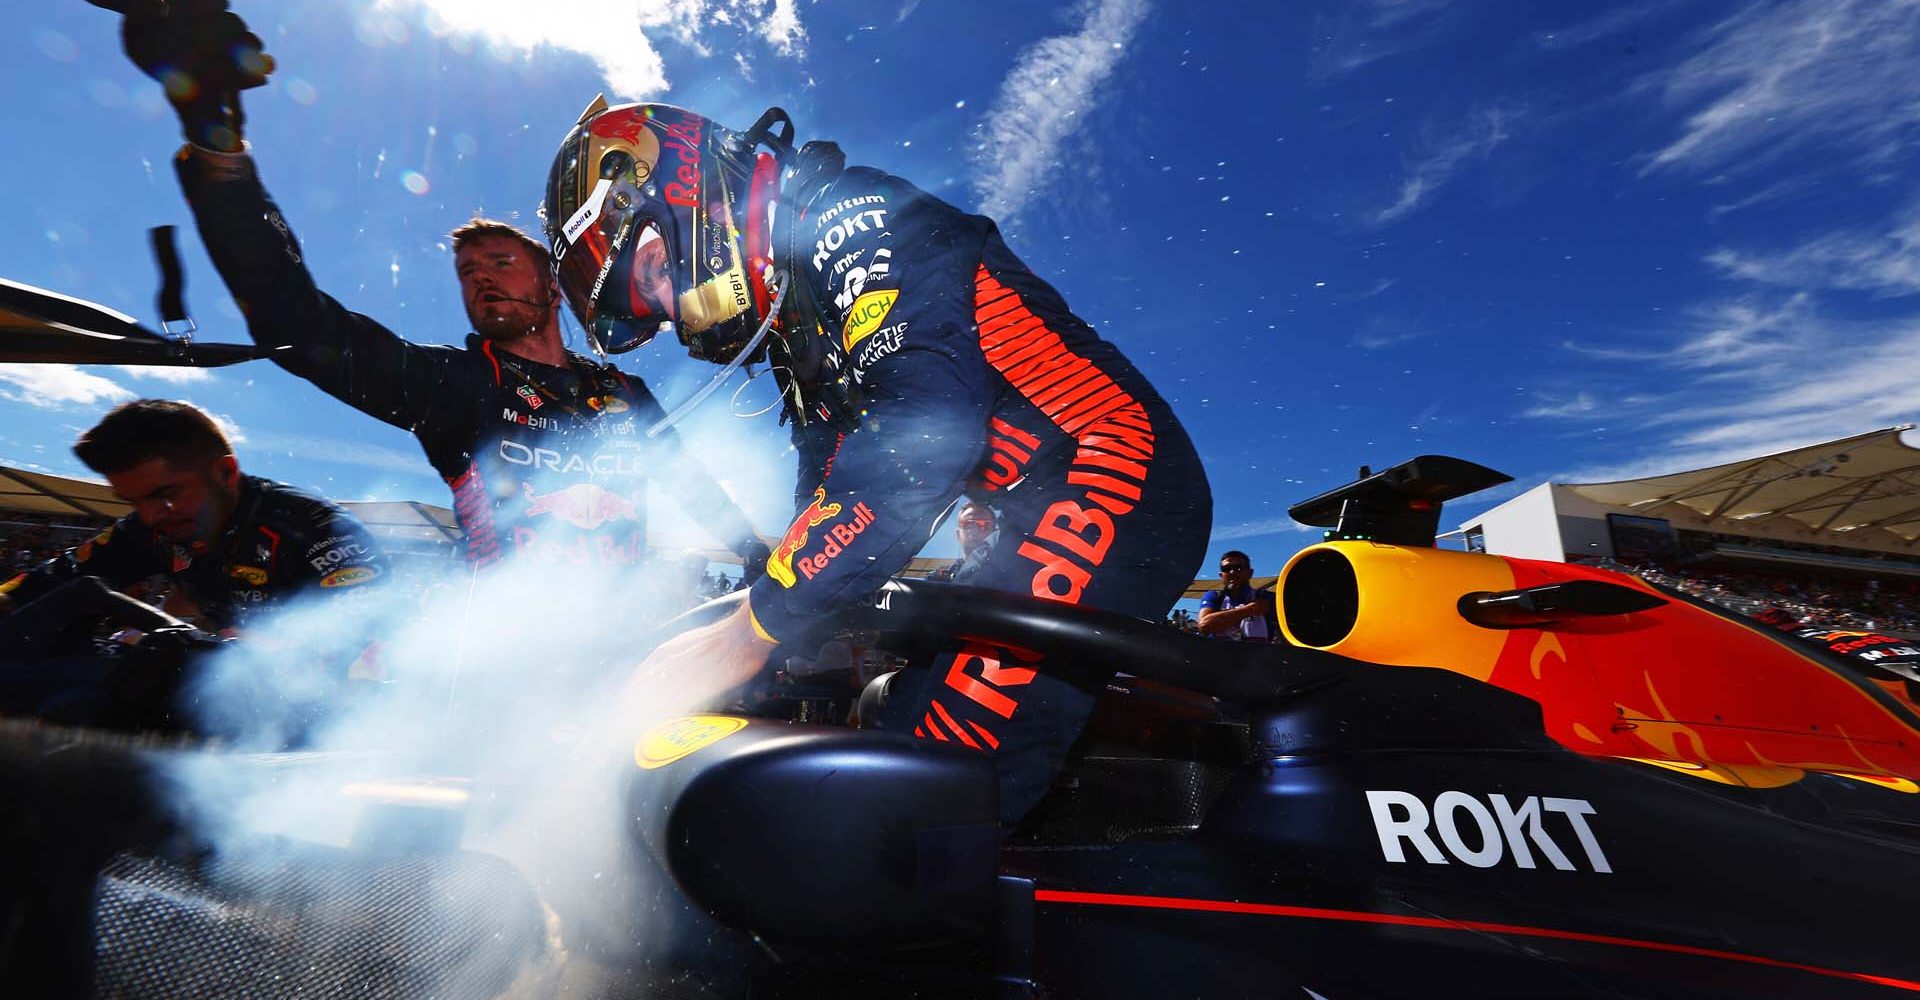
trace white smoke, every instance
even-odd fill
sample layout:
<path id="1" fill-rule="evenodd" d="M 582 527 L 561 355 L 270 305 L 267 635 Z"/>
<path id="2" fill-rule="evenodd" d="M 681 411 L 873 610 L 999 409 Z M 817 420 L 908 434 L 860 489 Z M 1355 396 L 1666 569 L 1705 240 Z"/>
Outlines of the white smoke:
<path id="1" fill-rule="evenodd" d="M 402 581 L 344 600 L 331 593 L 316 596 L 235 642 L 191 692 L 198 725 L 241 753 L 298 746 L 300 753 L 257 758 L 259 766 L 235 766 L 236 753 L 186 754 L 170 774 L 189 824 L 216 855 L 247 858 L 255 866 L 278 850 L 295 866 L 300 852 L 318 844 L 379 857 L 378 821 L 400 814 L 441 818 L 462 826 L 459 849 L 505 859 L 536 888 L 555 928 L 541 982 L 563 974 L 575 985 L 606 973 L 576 951 L 568 932 L 634 941 L 641 885 L 632 856 L 632 818 L 625 815 L 622 778 L 633 773 L 633 742 L 650 723 L 697 708 L 699 678 L 660 679 L 637 701 L 621 692 L 643 655 L 647 627 L 683 609 L 687 581 L 673 567 L 622 572 L 510 562 L 476 574 L 457 569 L 419 592 Z M 475 969 L 497 962 L 499 955 L 476 954 Z M 374 653 L 361 655 L 368 634 L 378 637 Z"/>

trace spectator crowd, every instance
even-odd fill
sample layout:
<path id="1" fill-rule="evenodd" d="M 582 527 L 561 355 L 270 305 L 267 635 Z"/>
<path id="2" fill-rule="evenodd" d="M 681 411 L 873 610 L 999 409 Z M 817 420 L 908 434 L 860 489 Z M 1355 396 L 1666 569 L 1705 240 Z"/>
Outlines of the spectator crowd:
<path id="1" fill-rule="evenodd" d="M 105 518 L 93 518 L 78 514 L 54 516 L 14 513 L 0 519 L 0 576 L 9 577 L 44 562 L 70 547 L 95 534 L 112 521 Z"/>
<path id="2" fill-rule="evenodd" d="M 1636 575 L 1647 581 L 1752 617 L 1771 610 L 1784 612 L 1803 622 L 1827 626 L 1920 634 L 1920 579 L 1887 576 L 1859 577 L 1797 569 L 1791 572 L 1677 565 L 1654 562 L 1629 564 L 1603 558 L 1589 561 L 1590 565 Z"/>

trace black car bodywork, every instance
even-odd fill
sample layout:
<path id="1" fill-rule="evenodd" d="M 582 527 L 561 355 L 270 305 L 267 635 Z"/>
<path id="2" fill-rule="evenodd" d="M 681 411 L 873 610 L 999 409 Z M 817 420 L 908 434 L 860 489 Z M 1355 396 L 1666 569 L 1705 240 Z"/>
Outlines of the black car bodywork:
<path id="1" fill-rule="evenodd" d="M 689 716 L 640 734 L 603 791 L 621 802 L 620 866 L 588 893 L 620 902 L 616 919 L 588 919 L 553 880 L 460 845 L 460 813 L 481 810 L 480 796 L 374 795 L 350 847 L 278 842 L 270 850 L 213 852 L 184 827 L 167 778 L 185 762 L 263 783 L 327 762 L 306 754 L 248 754 L 20 722 L 0 726 L 8 928 L 0 949 L 9 995 L 215 996 L 1048 997 L 1873 997 L 1920 992 L 1920 958 L 1907 947 L 1906 890 L 1920 875 L 1920 791 L 1904 755 L 1920 744 L 1907 707 L 1859 669 L 1633 581 L 1595 572 L 1519 589 L 1474 589 L 1498 559 L 1423 548 L 1433 522 L 1423 505 L 1390 542 L 1339 540 L 1302 552 L 1280 581 L 1288 645 L 1219 642 L 1101 611 L 948 585 L 896 581 L 843 623 L 881 645 L 909 649 L 929 635 L 961 636 L 1045 653 L 1046 662 L 1100 662 L 1118 671 L 1051 796 L 1014 832 L 998 827 L 992 769 L 974 750 L 799 719 L 840 718 L 852 691 L 804 677 L 761 703 L 768 714 Z M 1739 685 L 1776 685 L 1810 670 L 1841 695 L 1806 695 L 1803 721 L 1758 716 L 1660 722 L 1596 686 L 1609 648 L 1659 649 L 1635 680 L 1661 677 L 1671 700 L 1695 690 L 1765 715 Z M 1391 470 L 1328 508 L 1349 537 L 1397 501 L 1448 499 Z M 1407 653 L 1371 662 L 1336 651 L 1385 635 Z M 1777 746 L 1813 746 L 1841 762 L 1766 760 Z M 1847 711 L 1881 721 L 1873 732 L 1822 732 Z M 1704 640 L 1753 651 L 1725 664 L 1700 651 Z M 678 623 L 695 625 L 729 609 L 720 601 Z"/>

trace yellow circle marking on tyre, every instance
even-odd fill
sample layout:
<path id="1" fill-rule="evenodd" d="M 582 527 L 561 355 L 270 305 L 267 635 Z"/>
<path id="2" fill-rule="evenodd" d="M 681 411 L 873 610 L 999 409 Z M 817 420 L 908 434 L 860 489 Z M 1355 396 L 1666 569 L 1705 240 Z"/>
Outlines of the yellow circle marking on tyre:
<path id="1" fill-rule="evenodd" d="M 697 715 L 674 720 L 656 726 L 641 737 L 635 746 L 635 761 L 642 769 L 654 769 L 668 765 L 745 728 L 749 721 L 738 717 L 714 715 Z"/>

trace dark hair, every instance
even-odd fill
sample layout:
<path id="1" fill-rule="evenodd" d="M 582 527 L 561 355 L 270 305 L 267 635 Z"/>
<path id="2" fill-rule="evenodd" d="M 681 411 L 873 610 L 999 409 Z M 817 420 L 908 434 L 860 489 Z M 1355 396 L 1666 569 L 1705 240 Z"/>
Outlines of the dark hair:
<path id="1" fill-rule="evenodd" d="M 992 517 L 998 523 L 999 514 L 991 505 L 984 501 L 969 499 L 962 503 L 958 511 L 958 516 L 963 516 L 970 510 L 982 510 Z"/>
<path id="2" fill-rule="evenodd" d="M 1238 550 L 1228 550 L 1219 557 L 1222 562 L 1237 556 L 1241 561 L 1246 563 L 1250 568 L 1251 564 L 1251 558 L 1245 553 Z"/>
<path id="3" fill-rule="evenodd" d="M 187 402 L 142 398 L 114 408 L 91 429 L 83 433 L 73 446 L 74 453 L 88 468 L 101 475 L 117 474 L 154 458 L 163 458 L 173 467 L 188 467 L 210 463 L 234 452 L 226 436 L 208 414 Z"/>
<path id="4" fill-rule="evenodd" d="M 537 267 L 544 273 L 551 269 L 551 256 L 548 248 L 545 244 L 506 222 L 477 216 L 452 230 L 449 234 L 452 251 L 456 254 L 464 247 L 476 240 L 489 237 L 505 238 L 519 243 L 528 251 Z"/>

